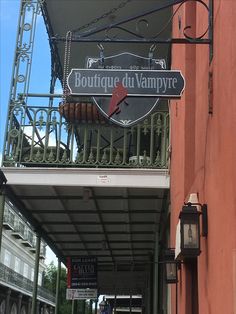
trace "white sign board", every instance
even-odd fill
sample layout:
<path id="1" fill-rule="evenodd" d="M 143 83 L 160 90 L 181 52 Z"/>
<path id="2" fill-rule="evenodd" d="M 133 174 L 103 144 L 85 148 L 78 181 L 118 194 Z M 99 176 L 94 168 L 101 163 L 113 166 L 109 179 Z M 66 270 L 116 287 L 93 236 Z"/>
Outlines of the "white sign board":
<path id="1" fill-rule="evenodd" d="M 97 183 L 104 184 L 109 184 L 111 182 L 111 178 L 107 175 L 101 175 L 97 176 Z"/>
<path id="2" fill-rule="evenodd" d="M 66 292 L 66 299 L 69 300 L 77 299 L 80 300 L 93 299 L 97 299 L 97 289 L 67 289 Z"/>

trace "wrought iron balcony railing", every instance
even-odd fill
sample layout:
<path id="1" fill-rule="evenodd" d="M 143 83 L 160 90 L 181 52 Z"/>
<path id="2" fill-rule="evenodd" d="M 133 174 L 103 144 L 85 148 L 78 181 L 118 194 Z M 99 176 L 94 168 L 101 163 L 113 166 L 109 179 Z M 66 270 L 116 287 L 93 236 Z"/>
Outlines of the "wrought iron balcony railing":
<path id="1" fill-rule="evenodd" d="M 144 168 L 168 168 L 169 127 L 169 117 L 168 112 L 160 111 L 152 114 L 138 125 L 128 128 L 121 128 L 113 125 L 108 122 L 102 123 L 91 121 L 67 121 L 58 108 L 52 108 L 25 106 L 20 104 L 13 107 L 11 111 L 6 141 L 3 165 L 7 167 L 17 167 L 21 166 L 32 167 L 106 167 L 117 168 L 128 167 L 133 168 L 137 167 Z"/>
<path id="2" fill-rule="evenodd" d="M 13 212 L 7 207 L 5 207 L 4 212 L 3 222 L 3 226 L 7 229 L 14 230 L 15 218 L 15 216 Z"/>
<path id="3" fill-rule="evenodd" d="M 40 258 L 45 259 L 46 257 L 46 244 L 43 242 L 42 241 L 40 248 Z"/>
<path id="4" fill-rule="evenodd" d="M 17 218 L 19 219 L 15 219 L 14 230 L 11 234 L 17 238 L 21 238 L 23 241 L 25 238 L 25 234 L 26 230 L 25 221 L 24 223 L 21 219 Z"/>
<path id="5" fill-rule="evenodd" d="M 35 245 L 35 238 L 34 234 L 32 230 L 28 228 L 26 228 L 24 236 L 24 240 L 22 242 L 25 246 L 32 247 Z"/>
<path id="6" fill-rule="evenodd" d="M 33 282 L 28 279 L 25 277 L 6 266 L 4 264 L 0 263 L 0 280 L 13 288 L 15 287 L 22 290 L 22 292 L 24 291 L 28 293 L 32 294 L 33 288 Z M 41 286 L 38 286 L 38 296 L 43 298 L 51 302 L 55 303 L 55 296 L 53 295 L 47 290 Z"/>

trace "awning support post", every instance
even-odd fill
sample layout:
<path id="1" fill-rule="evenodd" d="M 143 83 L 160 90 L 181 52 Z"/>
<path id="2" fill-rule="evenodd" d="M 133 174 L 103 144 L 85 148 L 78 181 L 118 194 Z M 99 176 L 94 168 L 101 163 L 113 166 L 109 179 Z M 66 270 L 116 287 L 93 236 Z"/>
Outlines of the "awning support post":
<path id="1" fill-rule="evenodd" d="M 156 231 L 155 236 L 155 246 L 153 264 L 153 314 L 158 314 L 158 264 L 159 246 L 159 235 L 158 231 Z"/>
<path id="2" fill-rule="evenodd" d="M 58 262 L 57 275 L 56 288 L 56 292 L 55 307 L 55 314 L 58 314 L 59 308 L 59 295 L 60 285 L 61 269 L 61 262 L 58 257 Z"/>
<path id="3" fill-rule="evenodd" d="M 37 233 L 36 238 L 36 248 L 35 259 L 34 276 L 33 288 L 32 305 L 31 314 L 37 314 L 37 298 L 38 280 L 39 267 L 40 249 L 41 238 Z"/>
<path id="4" fill-rule="evenodd" d="M 3 224 L 4 214 L 5 198 L 5 191 L 3 190 L 1 191 L 0 192 L 0 253 L 1 255 L 1 250 L 2 236 Z"/>

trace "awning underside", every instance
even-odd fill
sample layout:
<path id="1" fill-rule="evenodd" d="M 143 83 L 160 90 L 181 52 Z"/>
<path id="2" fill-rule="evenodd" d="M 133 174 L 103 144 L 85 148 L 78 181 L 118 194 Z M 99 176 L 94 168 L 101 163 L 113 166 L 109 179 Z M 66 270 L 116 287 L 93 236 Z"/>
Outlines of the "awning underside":
<path id="1" fill-rule="evenodd" d="M 122 269 L 143 269 L 145 264 L 149 263 L 154 249 L 155 232 L 158 230 L 161 216 L 166 209 L 167 195 L 167 190 L 162 189 L 128 188 L 78 187 L 54 186 L 14 186 L 12 188 L 16 197 L 24 205 L 28 212 L 54 244 L 61 257 L 74 256 L 82 256 L 86 255 L 97 256 L 100 267 L 105 270 L 110 270 L 116 267 Z"/>
<path id="2" fill-rule="evenodd" d="M 117 54 L 121 52 L 129 52 L 140 55 L 144 57 L 149 57 L 149 52 L 152 45 L 151 41 L 161 32 L 159 37 L 165 40 L 171 38 L 171 23 L 168 23 L 173 9 L 169 8 L 143 16 L 142 15 L 146 12 L 154 10 L 158 6 L 167 4 L 165 0 L 135 0 L 129 1 L 113 0 L 70 0 L 69 6 L 67 0 L 46 0 L 43 5 L 43 12 L 50 37 L 50 41 L 54 48 L 54 59 L 56 58 L 61 67 L 60 71 L 64 72 L 66 42 L 54 40 L 57 38 L 66 38 L 68 31 L 72 31 L 75 38 L 93 30 L 94 34 L 84 37 L 86 41 L 80 42 L 72 42 L 70 51 L 66 58 L 68 62 L 68 74 L 71 68 L 84 68 L 88 57 L 100 57 L 100 50 L 97 45 L 102 42 L 104 50 L 103 54 L 105 57 Z M 157 59 L 165 59 L 168 65 L 170 50 L 170 44 L 158 44 L 154 52 L 153 57 Z M 150 40 L 150 43 L 135 43 L 136 40 Z M 113 28 L 109 27 L 121 21 L 125 21 Z M 116 43 L 110 43 L 115 38 L 121 40 Z M 137 19 L 130 21 L 133 17 L 140 15 Z M 102 29 L 105 26 L 105 30 L 97 32 L 98 29 Z"/>

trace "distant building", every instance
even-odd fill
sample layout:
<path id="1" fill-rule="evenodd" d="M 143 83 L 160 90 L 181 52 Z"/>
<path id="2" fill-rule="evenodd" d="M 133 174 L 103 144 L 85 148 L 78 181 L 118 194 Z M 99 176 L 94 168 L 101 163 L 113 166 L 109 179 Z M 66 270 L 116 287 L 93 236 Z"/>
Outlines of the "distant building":
<path id="1" fill-rule="evenodd" d="M 34 232 L 31 227 L 23 218 L 10 202 L 8 200 L 5 204 L 5 208 L 3 222 L 3 227 L 2 246 L 0 260 L 0 314 L 27 314 L 31 313 L 31 303 L 33 287 L 35 261 L 36 241 L 36 237 Z M 41 241 L 40 257 L 38 283 L 38 313 L 47 314 L 52 313 L 55 303 L 54 296 L 52 295 L 42 287 L 43 279 L 43 274 L 46 268 L 44 261 L 46 252 L 46 244 Z"/>

